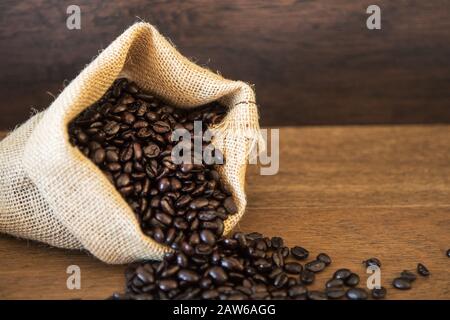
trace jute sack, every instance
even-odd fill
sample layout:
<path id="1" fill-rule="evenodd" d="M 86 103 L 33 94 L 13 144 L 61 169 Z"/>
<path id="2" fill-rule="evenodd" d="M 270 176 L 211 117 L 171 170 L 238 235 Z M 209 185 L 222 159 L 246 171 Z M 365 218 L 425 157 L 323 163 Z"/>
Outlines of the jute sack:
<path id="1" fill-rule="evenodd" d="M 126 77 L 135 82 L 142 88 L 177 106 L 191 108 L 217 100 L 228 108 L 227 115 L 221 124 L 213 130 L 216 134 L 214 142 L 224 155 L 226 163 L 218 168 L 221 177 L 231 189 L 239 211 L 225 221 L 225 233 L 229 232 L 243 215 L 246 204 L 244 187 L 247 158 L 252 147 L 261 139 L 253 89 L 243 82 L 228 80 L 191 62 L 183 56 L 152 26 L 146 23 L 137 23 L 129 28 L 113 42 L 70 83 L 48 109 L 34 116 L 0 142 L 0 231 L 15 236 L 40 241 L 57 247 L 73 249 L 85 249 L 102 261 L 116 264 L 145 259 L 161 259 L 163 253 L 169 250 L 143 234 L 132 210 L 100 170 L 76 148 L 68 142 L 68 123 L 82 111 L 100 98 L 117 77 Z"/>

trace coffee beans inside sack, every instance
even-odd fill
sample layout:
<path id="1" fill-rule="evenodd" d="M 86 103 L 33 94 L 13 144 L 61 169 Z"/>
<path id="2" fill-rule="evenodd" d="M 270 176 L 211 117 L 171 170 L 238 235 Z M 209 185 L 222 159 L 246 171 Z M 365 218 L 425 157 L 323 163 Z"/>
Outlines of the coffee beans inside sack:
<path id="1" fill-rule="evenodd" d="M 206 164 L 203 158 L 206 149 L 212 147 L 211 143 L 203 140 L 208 127 L 220 123 L 223 119 L 225 111 L 219 104 L 215 103 L 192 110 L 179 109 L 163 103 L 153 96 L 142 92 L 135 84 L 123 78 L 115 81 L 113 85 L 98 102 L 88 108 L 69 124 L 70 141 L 76 146 L 99 167 L 134 211 L 144 233 L 159 243 L 177 249 L 184 241 L 203 242 L 196 250 L 208 252 L 224 231 L 224 220 L 237 212 L 237 207 L 230 192 L 222 181 L 213 164 Z M 173 158 L 172 151 L 181 145 L 185 148 L 179 148 L 182 153 L 188 145 L 190 154 L 184 162 Z M 188 134 L 189 141 L 171 139 L 175 130 L 182 130 Z M 209 161 L 223 163 L 223 157 L 219 150 L 213 149 Z M 201 150 L 194 150 L 195 140 L 200 142 Z M 194 128 L 200 128 L 200 132 L 194 132 Z"/>

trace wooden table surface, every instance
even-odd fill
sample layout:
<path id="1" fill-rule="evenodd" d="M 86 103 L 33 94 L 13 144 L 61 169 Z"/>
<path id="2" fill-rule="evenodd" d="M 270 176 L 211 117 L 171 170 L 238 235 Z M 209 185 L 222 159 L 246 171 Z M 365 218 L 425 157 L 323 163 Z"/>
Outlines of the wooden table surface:
<path id="1" fill-rule="evenodd" d="M 316 288 L 338 267 L 348 267 L 360 274 L 364 284 L 367 277 L 361 261 L 374 255 L 382 261 L 382 284 L 388 288 L 388 297 L 394 299 L 450 299 L 450 259 L 444 255 L 450 244 L 450 126 L 406 126 L 368 126 L 283 128 L 280 132 L 280 171 L 275 176 L 259 176 L 257 166 L 250 166 L 247 178 L 248 210 L 237 228 L 244 231 L 258 231 L 270 236 L 279 235 L 284 236 L 289 245 L 301 245 L 309 249 L 313 257 L 320 252 L 327 252 L 333 259 L 332 265 L 317 277 Z M 124 287 L 123 266 L 106 265 L 85 253 L 51 248 L 45 245 L 0 235 L 0 299 L 68 299 L 72 298 L 103 299 Z M 432 274 L 429 278 L 419 278 L 408 292 L 391 289 L 391 280 L 404 269 L 414 270 L 418 262 L 426 263 Z M 81 269 L 81 290 L 66 289 L 66 267 L 77 264 Z"/>

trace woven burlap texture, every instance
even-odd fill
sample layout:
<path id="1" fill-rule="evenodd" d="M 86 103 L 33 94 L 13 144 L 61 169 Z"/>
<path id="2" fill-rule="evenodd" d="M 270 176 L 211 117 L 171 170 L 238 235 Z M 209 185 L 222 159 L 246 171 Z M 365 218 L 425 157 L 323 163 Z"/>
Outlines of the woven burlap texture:
<path id="1" fill-rule="evenodd" d="M 86 250 L 104 262 L 117 264 L 146 259 L 160 259 L 168 249 L 143 234 L 134 213 L 101 171 L 76 148 L 68 142 L 68 123 L 84 109 L 99 99 L 116 79 L 124 76 L 135 82 L 146 91 L 150 92 L 177 106 L 190 108 L 218 100 L 229 109 L 223 122 L 215 130 L 214 144 L 224 153 L 226 164 L 219 167 L 220 176 L 230 187 L 238 207 L 238 213 L 225 221 L 225 233 L 229 232 L 242 217 L 246 204 L 244 187 L 247 158 L 252 147 L 261 140 L 254 92 L 246 83 L 228 80 L 193 63 L 183 56 L 149 23 L 137 23 L 130 27 L 103 51 L 68 85 L 47 110 L 33 117 L 6 137 L 0 144 L 0 231 L 19 237 L 40 241 L 57 247 Z"/>

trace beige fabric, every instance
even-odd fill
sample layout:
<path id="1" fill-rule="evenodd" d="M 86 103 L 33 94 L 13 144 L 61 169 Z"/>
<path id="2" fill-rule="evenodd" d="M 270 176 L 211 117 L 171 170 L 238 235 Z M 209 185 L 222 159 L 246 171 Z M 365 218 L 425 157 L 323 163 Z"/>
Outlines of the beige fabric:
<path id="1" fill-rule="evenodd" d="M 241 218 L 246 206 L 244 186 L 246 163 L 250 149 L 260 138 L 257 109 L 253 90 L 243 82 L 227 80 L 218 75 L 196 65 L 184 57 L 153 27 L 146 23 L 137 23 L 127 30 L 112 43 L 72 81 L 46 111 L 33 117 L 0 143 L 0 231 L 20 237 L 41 241 L 57 247 L 80 249 L 86 249 L 98 258 L 108 263 L 124 263 L 144 259 L 160 259 L 167 248 L 156 243 L 142 233 L 133 212 L 112 185 L 97 167 L 68 142 L 67 124 L 84 109 L 100 98 L 116 78 L 124 75 L 145 90 L 151 92 L 176 105 L 189 108 L 218 100 L 230 108 L 223 122 L 216 129 L 217 135 L 215 142 L 226 157 L 226 164 L 219 169 L 222 177 L 230 186 L 239 209 L 238 213 L 225 221 L 225 232 L 229 232 Z"/>

